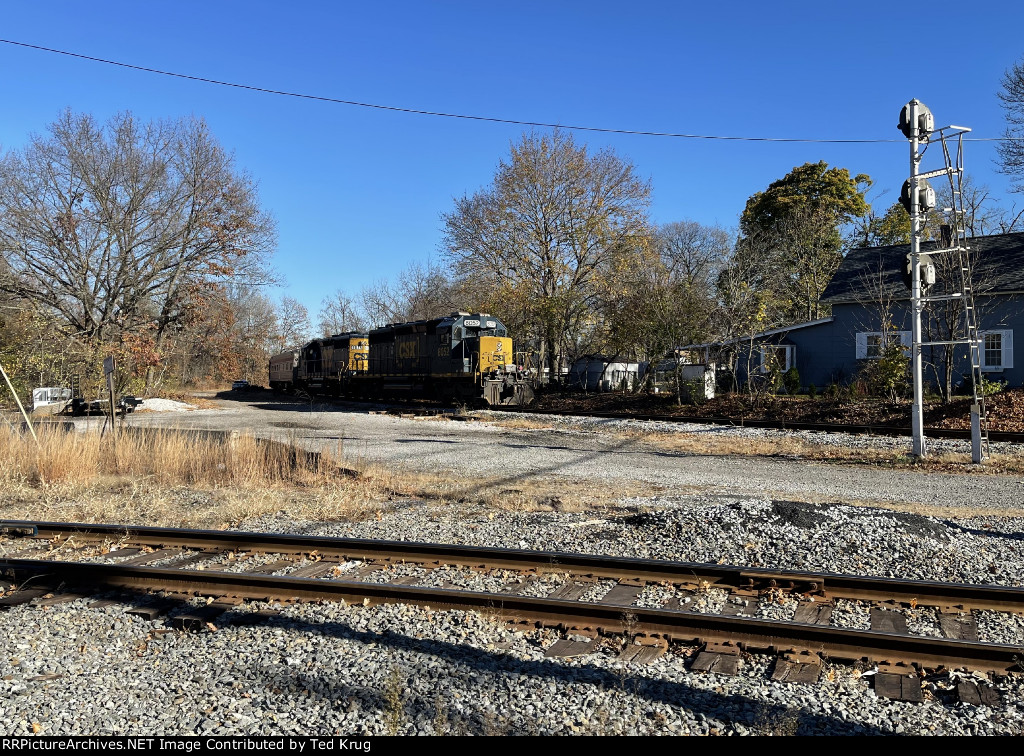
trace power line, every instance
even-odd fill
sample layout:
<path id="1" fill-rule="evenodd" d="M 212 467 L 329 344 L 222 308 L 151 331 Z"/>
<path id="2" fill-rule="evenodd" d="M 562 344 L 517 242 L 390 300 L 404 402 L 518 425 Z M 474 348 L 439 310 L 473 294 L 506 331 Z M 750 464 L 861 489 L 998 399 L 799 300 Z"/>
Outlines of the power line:
<path id="1" fill-rule="evenodd" d="M 614 134 L 727 141 L 794 143 L 851 144 L 904 143 L 905 139 L 816 139 L 706 135 L 621 129 L 576 125 L 571 125 L 434 111 L 362 102 L 324 96 L 280 90 L 197 76 L 126 63 L 7 39 L 0 39 L 1 43 L 134 70 L 166 76 L 267 94 L 410 114 L 516 125 Z M 964 141 L 998 141 L 1015 140 L 1011 137 L 991 138 L 974 137 Z"/>

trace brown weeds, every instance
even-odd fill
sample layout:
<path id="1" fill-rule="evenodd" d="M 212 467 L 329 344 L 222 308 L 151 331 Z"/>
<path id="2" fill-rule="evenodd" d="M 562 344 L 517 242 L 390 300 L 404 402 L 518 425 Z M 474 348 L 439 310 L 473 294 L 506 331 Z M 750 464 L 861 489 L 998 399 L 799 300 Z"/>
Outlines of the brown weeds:
<path id="1" fill-rule="evenodd" d="M 251 517 L 282 512 L 305 519 L 334 519 L 352 515 L 386 495 L 386 480 L 352 470 L 329 452 L 313 453 L 246 435 L 169 430 L 133 429 L 119 434 L 116 440 L 93 433 L 68 433 L 43 427 L 39 431 L 39 447 L 27 435 L 0 430 L 0 459 L 6 461 L 0 471 L 0 518 L 120 522 L 221 527 Z"/>
<path id="2" fill-rule="evenodd" d="M 96 433 L 71 433 L 40 427 L 38 448 L 29 435 L 0 429 L 0 518 L 160 525 L 182 527 L 229 527 L 251 518 L 276 515 L 298 520 L 324 521 L 373 517 L 389 499 L 423 499 L 440 503 L 472 503 L 499 513 L 503 511 L 580 511 L 610 505 L 623 496 L 642 494 L 633 483 L 616 486 L 555 478 L 485 478 L 375 466 L 346 456 L 342 445 L 316 453 L 243 434 L 171 429 L 126 429 L 113 441 Z M 648 485 L 643 490 L 652 495 L 664 489 Z"/>

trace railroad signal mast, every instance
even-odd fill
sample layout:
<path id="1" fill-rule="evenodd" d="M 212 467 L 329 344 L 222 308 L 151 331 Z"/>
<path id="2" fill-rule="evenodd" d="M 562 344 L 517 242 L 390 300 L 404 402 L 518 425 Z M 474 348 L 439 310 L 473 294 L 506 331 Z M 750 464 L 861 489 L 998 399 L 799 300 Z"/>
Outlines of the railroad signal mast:
<path id="1" fill-rule="evenodd" d="M 935 129 L 932 112 L 920 101 L 913 99 L 901 109 L 898 127 L 910 143 L 910 177 L 904 184 L 900 200 L 911 216 L 910 252 L 907 263 L 911 293 L 913 402 L 912 411 L 912 454 L 921 459 L 928 454 L 923 423 L 923 347 L 944 347 L 947 360 L 955 360 L 955 346 L 967 345 L 969 353 L 973 402 L 971 406 L 972 461 L 979 465 L 988 454 L 988 425 L 982 383 L 982 352 L 972 281 L 972 262 L 967 241 L 963 196 L 963 136 L 972 129 L 952 125 Z M 930 302 L 958 301 L 962 324 L 960 339 L 952 327 L 949 340 L 924 342 L 922 338 L 922 313 Z M 949 180 L 952 207 L 943 209 L 948 218 L 935 249 L 929 255 L 921 252 L 924 216 L 936 207 L 936 193 L 927 179 L 944 176 Z M 949 290 L 930 297 L 927 291 L 935 281 L 935 269 L 931 259 L 934 254 L 948 256 L 951 264 L 943 267 L 955 270 L 959 291 L 951 281 Z M 941 145 L 945 167 L 922 173 L 919 166 L 927 147 L 936 139 Z M 950 153 L 949 142 L 956 139 L 955 157 Z"/>

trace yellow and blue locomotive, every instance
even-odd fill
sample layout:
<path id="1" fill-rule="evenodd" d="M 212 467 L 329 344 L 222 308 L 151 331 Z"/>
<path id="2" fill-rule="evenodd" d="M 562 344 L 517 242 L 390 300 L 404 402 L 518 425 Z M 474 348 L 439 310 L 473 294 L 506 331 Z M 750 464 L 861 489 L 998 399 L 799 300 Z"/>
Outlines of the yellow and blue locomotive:
<path id="1" fill-rule="evenodd" d="M 487 314 L 457 312 L 443 318 L 385 325 L 367 333 L 351 333 L 313 341 L 298 350 L 285 351 L 270 360 L 271 387 L 280 390 L 301 389 L 312 393 L 387 398 L 406 396 L 488 405 L 528 404 L 534 399 L 533 385 L 514 358 L 512 341 L 500 320 Z"/>

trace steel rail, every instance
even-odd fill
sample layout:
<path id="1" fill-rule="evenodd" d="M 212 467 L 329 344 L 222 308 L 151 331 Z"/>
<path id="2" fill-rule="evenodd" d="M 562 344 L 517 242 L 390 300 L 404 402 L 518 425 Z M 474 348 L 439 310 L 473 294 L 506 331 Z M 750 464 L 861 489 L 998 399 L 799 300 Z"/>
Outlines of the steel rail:
<path id="1" fill-rule="evenodd" d="M 280 598 L 292 600 L 343 600 L 356 603 L 409 603 L 433 608 L 483 612 L 503 621 L 519 621 L 613 633 L 639 633 L 694 643 L 731 642 L 750 652 L 809 651 L 835 661 L 913 665 L 923 669 L 962 668 L 998 672 L 1015 671 L 1024 655 L 1024 647 L 788 622 L 661 609 L 651 609 L 491 593 L 377 583 L 160 568 L 126 566 L 114 564 L 11 559 L 3 561 L 3 567 L 22 577 L 31 576 L 34 587 L 80 586 L 159 590 L 206 595 L 228 595 L 257 599 Z"/>
<path id="2" fill-rule="evenodd" d="M 2 521 L 0 530 L 34 530 L 39 538 L 49 539 L 73 537 L 118 540 L 156 548 L 185 547 L 200 550 L 232 550 L 289 555 L 317 555 L 322 558 L 462 565 L 475 568 L 571 574 L 623 580 L 728 587 L 749 590 L 778 590 L 857 600 L 908 603 L 916 605 L 1024 613 L 1024 587 L 950 583 L 867 576 L 855 576 L 824 572 L 790 571 L 761 568 L 545 551 L 334 537 L 97 524 L 21 521 Z"/>

